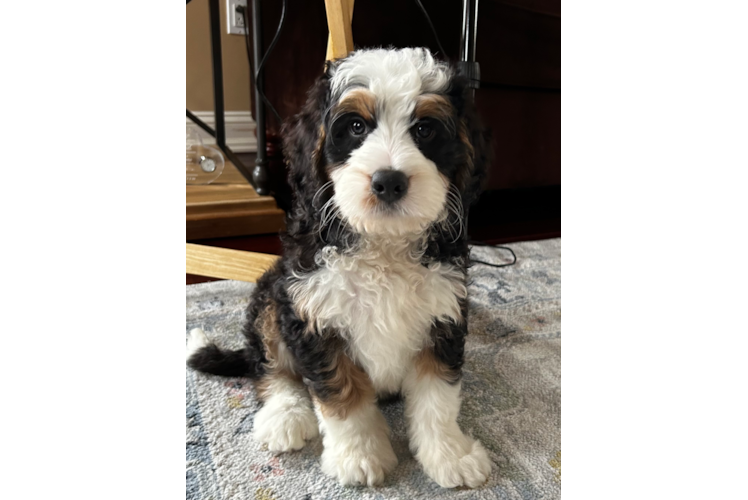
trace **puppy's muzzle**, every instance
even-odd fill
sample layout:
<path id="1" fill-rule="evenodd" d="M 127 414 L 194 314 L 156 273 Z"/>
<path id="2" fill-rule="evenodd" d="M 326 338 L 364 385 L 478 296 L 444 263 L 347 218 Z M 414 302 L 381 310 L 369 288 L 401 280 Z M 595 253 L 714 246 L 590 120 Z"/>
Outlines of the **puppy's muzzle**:
<path id="1" fill-rule="evenodd" d="M 408 190 L 408 178 L 403 172 L 395 170 L 386 169 L 377 171 L 372 175 L 371 182 L 371 189 L 373 194 L 380 200 L 389 204 L 393 203 L 404 197 Z"/>

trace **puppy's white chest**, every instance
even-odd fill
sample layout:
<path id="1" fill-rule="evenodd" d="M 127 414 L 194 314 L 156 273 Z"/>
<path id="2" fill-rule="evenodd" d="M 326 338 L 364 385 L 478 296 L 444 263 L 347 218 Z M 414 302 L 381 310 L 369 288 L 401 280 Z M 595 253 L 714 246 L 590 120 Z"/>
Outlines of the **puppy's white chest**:
<path id="1" fill-rule="evenodd" d="M 378 392 L 397 392 L 413 358 L 421 350 L 428 338 L 430 327 L 434 320 L 458 319 L 460 315 L 459 299 L 466 296 L 464 277 L 458 269 L 451 265 L 437 264 L 426 267 L 405 253 L 401 255 L 379 248 L 350 255 L 337 253 L 334 248 L 324 248 L 318 259 L 322 265 L 318 270 L 298 278 L 289 289 L 300 312 L 320 330 L 333 328 L 348 341 L 349 354 L 370 376 Z"/>

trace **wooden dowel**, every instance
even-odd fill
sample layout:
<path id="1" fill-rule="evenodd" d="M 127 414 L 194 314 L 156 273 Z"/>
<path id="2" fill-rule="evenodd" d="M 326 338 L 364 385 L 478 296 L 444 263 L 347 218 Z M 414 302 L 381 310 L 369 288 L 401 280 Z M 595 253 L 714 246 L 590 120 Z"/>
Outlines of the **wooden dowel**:
<path id="1" fill-rule="evenodd" d="M 351 27 L 353 12 L 354 0 L 325 0 L 329 32 L 327 49 L 326 60 L 332 60 L 347 56 L 350 52 L 354 50 Z"/>
<path id="2" fill-rule="evenodd" d="M 256 282 L 279 258 L 278 256 L 260 253 L 236 250 L 186 243 L 186 273 L 215 278 L 238 280 L 249 282 Z"/>

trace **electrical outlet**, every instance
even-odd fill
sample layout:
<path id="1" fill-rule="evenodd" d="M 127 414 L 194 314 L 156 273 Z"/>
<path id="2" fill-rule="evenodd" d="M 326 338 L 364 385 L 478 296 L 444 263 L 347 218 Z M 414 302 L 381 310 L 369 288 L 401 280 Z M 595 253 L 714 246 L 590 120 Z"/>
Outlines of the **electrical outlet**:
<path id="1" fill-rule="evenodd" d="M 247 0 L 226 0 L 227 24 L 228 34 L 244 35 L 248 32 L 246 30 L 245 19 L 240 12 L 237 12 L 236 8 L 240 5 L 244 7 L 247 20 L 249 23 L 249 14 L 247 6 Z"/>

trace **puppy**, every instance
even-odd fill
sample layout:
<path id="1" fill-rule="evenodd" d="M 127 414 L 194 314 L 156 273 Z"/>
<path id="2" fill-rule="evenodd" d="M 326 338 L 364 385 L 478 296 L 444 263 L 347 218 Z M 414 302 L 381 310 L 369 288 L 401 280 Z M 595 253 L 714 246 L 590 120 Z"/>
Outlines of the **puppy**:
<path id="1" fill-rule="evenodd" d="M 310 92 L 304 108 L 285 128 L 284 150 L 295 200 L 287 218 L 283 257 L 258 282 L 246 314 L 246 348 L 227 352 L 210 343 L 200 329 L 192 330 L 188 344 L 188 365 L 197 370 L 218 375 L 253 378 L 262 407 L 254 421 L 254 436 L 274 452 L 297 450 L 321 432 L 323 436 L 322 470 L 345 484 L 377 485 L 398 463 L 389 439 L 389 428 L 376 403 L 380 396 L 402 393 L 411 448 L 426 474 L 443 487 L 478 487 L 490 476 L 491 462 L 481 443 L 462 433 L 457 423 L 467 319 L 466 269 L 468 261 L 465 208 L 476 199 L 487 167 L 486 137 L 476 118 L 466 81 L 424 49 L 362 50 L 329 64 Z"/>

